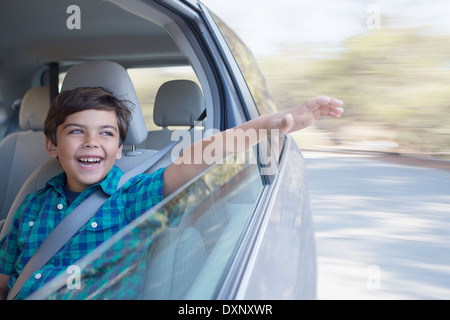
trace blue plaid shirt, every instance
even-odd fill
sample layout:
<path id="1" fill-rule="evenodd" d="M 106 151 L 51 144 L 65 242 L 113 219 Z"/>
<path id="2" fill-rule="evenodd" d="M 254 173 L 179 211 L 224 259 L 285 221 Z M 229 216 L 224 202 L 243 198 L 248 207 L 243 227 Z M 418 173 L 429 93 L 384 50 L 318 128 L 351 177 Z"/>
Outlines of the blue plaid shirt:
<path id="1" fill-rule="evenodd" d="M 116 189 L 123 172 L 115 165 L 104 180 L 86 189 L 69 206 L 64 191 L 66 175 L 62 173 L 49 180 L 44 188 L 27 196 L 17 211 L 8 233 L 0 242 L 0 273 L 10 276 L 8 285 L 10 290 L 21 271 L 42 242 L 61 220 L 65 217 L 79 204 L 100 188 L 107 194 L 111 196 L 84 227 L 41 269 L 35 272 L 25 284 L 16 299 L 24 299 L 61 273 L 115 234 L 130 222 L 144 213 L 162 200 L 163 180 L 165 168 L 160 169 L 150 175 L 142 174 L 130 179 L 121 189 Z M 162 227 L 160 218 L 149 222 L 150 230 L 147 226 L 144 236 L 141 231 L 132 233 L 129 239 L 120 241 L 112 247 L 113 252 L 96 262 L 95 268 L 102 268 L 102 265 L 118 262 L 115 266 L 126 263 L 132 276 L 124 277 L 113 286 L 98 295 L 90 291 L 108 283 L 107 282 L 115 274 L 123 272 L 110 267 L 101 269 L 104 275 L 103 279 L 93 277 L 82 282 L 83 289 L 69 291 L 63 298 L 101 298 L 132 299 L 139 298 L 142 291 L 146 255 L 154 239 L 147 233 Z M 138 239 L 149 238 L 143 244 Z"/>

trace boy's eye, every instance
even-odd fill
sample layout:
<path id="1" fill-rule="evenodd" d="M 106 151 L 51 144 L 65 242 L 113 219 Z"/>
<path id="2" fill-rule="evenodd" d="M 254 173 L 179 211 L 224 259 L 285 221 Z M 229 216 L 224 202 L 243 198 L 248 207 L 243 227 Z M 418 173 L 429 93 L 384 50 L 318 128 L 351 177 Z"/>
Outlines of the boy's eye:
<path id="1" fill-rule="evenodd" d="M 74 130 L 69 131 L 69 134 L 82 134 L 83 133 L 82 130 L 78 129 L 74 129 Z"/>
<path id="2" fill-rule="evenodd" d="M 100 133 L 102 134 L 100 135 L 109 136 L 114 136 L 113 132 L 109 131 L 104 131 Z"/>

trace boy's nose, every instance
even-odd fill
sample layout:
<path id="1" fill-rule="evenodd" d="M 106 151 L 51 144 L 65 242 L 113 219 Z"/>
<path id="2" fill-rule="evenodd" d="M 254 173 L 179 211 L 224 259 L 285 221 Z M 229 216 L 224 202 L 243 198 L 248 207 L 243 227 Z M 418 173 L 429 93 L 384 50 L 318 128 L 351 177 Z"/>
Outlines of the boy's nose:
<path id="1" fill-rule="evenodd" d="M 90 142 L 86 142 L 84 145 L 84 147 L 89 149 L 92 148 L 97 148 L 99 147 L 98 144 Z"/>
<path id="2" fill-rule="evenodd" d="M 87 136 L 83 146 L 86 148 L 98 148 L 99 146 L 98 142 L 94 137 L 88 136 Z"/>

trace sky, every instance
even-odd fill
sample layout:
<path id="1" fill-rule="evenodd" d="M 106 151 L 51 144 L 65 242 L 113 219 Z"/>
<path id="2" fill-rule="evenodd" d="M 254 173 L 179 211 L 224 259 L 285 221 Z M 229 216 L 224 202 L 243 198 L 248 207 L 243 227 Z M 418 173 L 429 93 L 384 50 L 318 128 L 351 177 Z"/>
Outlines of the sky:
<path id="1" fill-rule="evenodd" d="M 298 45 L 307 43 L 331 46 L 337 46 L 345 39 L 351 36 L 366 32 L 368 28 L 385 27 L 387 22 L 386 17 L 397 27 L 430 26 L 434 32 L 444 32 L 450 35 L 450 0 L 444 0 L 283 0 L 279 0 L 275 2 L 271 0 L 202 0 L 202 2 L 218 15 L 238 34 L 257 56 L 269 55 L 277 52 L 282 44 Z M 379 25 L 375 25 L 378 20 Z"/>

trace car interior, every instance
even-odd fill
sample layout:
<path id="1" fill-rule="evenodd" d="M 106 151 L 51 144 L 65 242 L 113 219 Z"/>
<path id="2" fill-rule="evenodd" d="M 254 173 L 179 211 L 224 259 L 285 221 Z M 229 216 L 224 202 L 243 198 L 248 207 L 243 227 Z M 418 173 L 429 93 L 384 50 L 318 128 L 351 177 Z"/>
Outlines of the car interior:
<path id="1" fill-rule="evenodd" d="M 8 25 L 10 30 L 0 45 L 1 74 L 0 79 L 0 101 L 4 136 L 0 143 L 0 157 L 2 165 L 0 169 L 0 220 L 4 220 L 19 190 L 32 172 L 49 158 L 46 153 L 42 131 L 46 113 L 51 102 L 51 96 L 49 64 L 59 65 L 59 73 L 66 72 L 59 91 L 82 86 L 102 86 L 113 91 L 117 95 L 132 101 L 133 117 L 125 143 L 122 169 L 127 170 L 142 157 L 148 156 L 170 143 L 171 133 L 169 126 L 192 126 L 206 107 L 203 88 L 193 81 L 178 79 L 163 84 L 158 91 L 153 112 L 153 120 L 160 130 L 149 130 L 146 125 L 138 99 L 127 69 L 139 66 L 152 67 L 190 65 L 188 57 L 182 54 L 172 35 L 157 23 L 171 24 L 171 19 L 155 11 L 148 14 L 158 22 L 151 22 L 122 9 L 118 5 L 104 1 L 80 1 L 79 5 L 82 11 L 81 30 L 70 30 L 65 26 L 69 15 L 65 12 L 70 3 L 64 0 L 44 10 L 32 0 L 20 5 L 13 1 L 2 4 L 2 22 Z M 17 100 L 21 101 L 15 126 L 13 117 L 15 112 L 9 106 L 17 105 Z M 158 166 L 166 164 L 171 160 L 166 157 Z M 5 135 L 7 126 L 10 134 Z M 39 30 L 41 24 L 45 30 Z M 113 21 L 121 21 L 120 25 Z M 16 19 L 20 15 L 20 21 Z"/>
<path id="2" fill-rule="evenodd" d="M 42 132 L 46 113 L 50 105 L 49 87 L 44 86 L 32 88 L 28 90 L 21 101 L 19 112 L 19 123 L 22 131 L 17 131 L 7 135 L 0 143 L 0 161 L 2 164 L 0 168 L 0 181 L 2 181 L 0 188 L 0 207 L 2 215 L 0 219 L 5 219 L 6 215 L 21 187 L 30 174 L 41 164 L 49 159 L 46 151 L 43 145 L 45 139 Z"/>
<path id="3" fill-rule="evenodd" d="M 191 128 L 188 132 L 192 140 L 200 136 L 193 131 L 219 127 L 219 112 L 213 108 L 216 95 L 200 53 L 194 50 L 180 26 L 164 8 L 156 9 L 139 2 L 83 0 L 77 1 L 81 11 L 81 28 L 73 31 L 65 26 L 70 15 L 66 11 L 71 1 L 48 1 L 50 6 L 43 8 L 40 1 L 3 1 L 0 12 L 2 37 L 0 44 L 0 115 L 0 137 L 0 238 L 6 234 L 14 213 L 26 195 L 43 187 L 47 181 L 62 170 L 57 161 L 49 158 L 45 150 L 43 124 L 56 85 L 61 91 L 83 86 L 101 86 L 129 101 L 133 113 L 122 157 L 116 164 L 125 172 L 155 154 L 170 142 L 174 126 Z M 211 272 L 196 277 L 204 267 L 208 270 L 208 258 L 216 247 L 215 260 L 225 255 L 217 245 L 220 237 L 236 233 L 232 223 L 219 223 L 224 219 L 228 220 L 231 213 L 243 210 L 250 212 L 261 189 L 261 182 L 253 182 L 254 177 L 245 184 L 254 195 L 246 199 L 234 193 L 226 202 L 227 213 L 210 225 L 207 220 L 185 219 L 176 230 L 165 231 L 152 255 L 149 279 L 170 279 L 163 283 L 151 281 L 146 285 L 145 298 L 151 299 L 196 298 L 211 279 Z M 157 68 L 169 66 L 192 66 L 198 81 L 182 79 L 172 79 L 165 82 L 158 88 L 152 112 L 154 122 L 159 129 L 149 129 L 135 89 L 136 85 L 129 76 L 128 69 L 138 67 Z M 169 152 L 147 172 L 153 171 L 172 162 Z M 214 235 L 214 241 L 208 240 L 211 226 L 221 225 L 221 232 Z M 207 116 L 199 128 L 192 128 L 206 108 Z M 194 248 L 191 264 L 186 263 L 185 251 Z M 242 219 L 246 219 L 249 215 L 242 215 L 234 221 L 242 228 Z M 205 182 L 196 184 L 196 188 L 205 188 Z M 56 80 L 64 73 L 61 83 Z M 220 205 L 216 203 L 211 206 L 216 208 Z M 213 198 L 214 190 L 209 193 Z"/>

